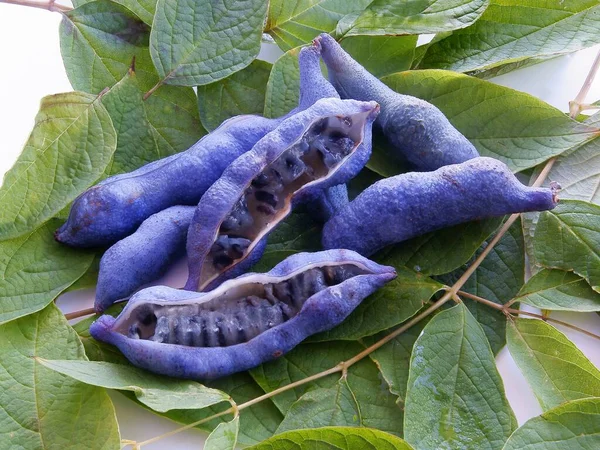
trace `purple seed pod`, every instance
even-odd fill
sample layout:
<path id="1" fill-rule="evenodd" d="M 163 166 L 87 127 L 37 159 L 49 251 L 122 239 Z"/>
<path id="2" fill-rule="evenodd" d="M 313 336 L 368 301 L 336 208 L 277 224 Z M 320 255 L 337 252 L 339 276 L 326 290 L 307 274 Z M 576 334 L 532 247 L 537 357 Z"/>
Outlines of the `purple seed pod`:
<path id="1" fill-rule="evenodd" d="M 129 235 L 149 216 L 174 205 L 196 205 L 208 187 L 216 181 L 231 162 L 254 146 L 258 140 L 277 127 L 282 120 L 310 106 L 317 100 L 326 96 L 338 96 L 335 90 L 321 74 L 319 52 L 317 47 L 301 49 L 299 57 L 300 73 L 300 106 L 282 118 L 272 119 L 254 115 L 243 115 L 230 118 L 186 151 L 148 164 L 132 172 L 109 177 L 81 194 L 73 203 L 67 222 L 58 229 L 54 236 L 59 242 L 76 247 L 101 247 L 110 245 Z"/>
<path id="2" fill-rule="evenodd" d="M 163 286 L 147 288 L 135 294 L 117 318 L 105 315 L 92 324 L 90 332 L 95 339 L 115 345 L 134 365 L 160 374 L 183 378 L 208 380 L 247 370 L 285 354 L 310 335 L 330 329 L 344 320 L 365 297 L 396 277 L 393 267 L 381 266 L 349 250 L 331 250 L 315 253 L 301 253 L 290 256 L 266 274 L 252 273 L 227 281 L 213 291 L 202 293 L 179 290 Z"/>
<path id="3" fill-rule="evenodd" d="M 164 274 L 168 268 L 176 259 L 184 254 L 188 228 L 194 214 L 195 206 L 174 206 L 154 214 L 145 220 L 134 233 L 111 246 L 104 254 L 101 259 L 94 307 L 96 311 L 100 313 L 117 301 L 128 297 L 140 287 L 155 280 Z"/>
<path id="4" fill-rule="evenodd" d="M 371 74 L 342 49 L 335 39 L 324 32 L 315 40 L 321 44 L 321 55 L 328 69 L 329 79 L 342 97 L 365 101 L 372 100 L 377 101 L 381 106 L 381 112 L 375 124 L 380 128 L 400 159 L 405 159 L 418 171 L 431 171 L 446 165 L 460 163 L 479 156 L 477 150 L 459 131 L 455 129 L 441 111 L 433 105 L 423 100 L 411 96 L 399 94 L 388 87 Z"/>
<path id="5" fill-rule="evenodd" d="M 487 157 L 480 157 L 462 163 L 443 167 L 433 172 L 421 173 L 408 173 L 392 177 L 376 182 L 333 216 L 324 226 L 322 242 L 325 248 L 344 248 L 354 250 L 365 256 L 369 256 L 385 246 L 403 241 L 438 229 L 469 221 L 521 212 L 550 210 L 557 205 L 557 189 L 528 187 L 520 183 L 503 162 Z"/>
<path id="6" fill-rule="evenodd" d="M 321 99 L 310 108 L 291 117 L 257 143 L 252 150 L 237 158 L 207 191 L 200 201 L 189 229 L 187 245 L 189 276 L 185 288 L 193 291 L 213 288 L 226 279 L 234 277 L 247 270 L 262 256 L 267 234 L 291 212 L 293 205 L 302 202 L 310 203 L 322 195 L 323 190 L 346 182 L 357 174 L 368 161 L 371 151 L 371 126 L 379 110 L 377 103 L 332 99 Z"/>

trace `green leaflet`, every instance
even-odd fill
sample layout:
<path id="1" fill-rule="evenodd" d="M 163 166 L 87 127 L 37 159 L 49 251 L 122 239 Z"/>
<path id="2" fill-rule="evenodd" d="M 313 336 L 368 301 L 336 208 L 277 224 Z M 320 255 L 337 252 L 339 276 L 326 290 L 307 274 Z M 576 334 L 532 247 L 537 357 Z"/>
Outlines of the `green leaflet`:
<path id="1" fill-rule="evenodd" d="M 513 299 L 517 294 L 524 283 L 525 272 L 524 241 L 521 223 L 519 218 L 490 252 L 463 286 L 462 290 L 502 305 Z M 481 303 L 463 297 L 464 303 L 483 328 L 494 354 L 498 353 L 504 346 L 506 342 L 506 316 L 501 312 Z M 454 284 L 474 260 L 487 247 L 488 241 L 484 243 L 473 258 L 460 269 L 451 273 L 437 278 L 449 285 Z"/>
<path id="2" fill-rule="evenodd" d="M 273 64 L 267 84 L 265 97 L 264 114 L 266 117 L 273 118 L 285 115 L 298 105 L 300 81 L 298 59 L 298 55 L 301 47 L 297 47 L 289 50 L 284 54 Z"/>
<path id="3" fill-rule="evenodd" d="M 485 241 L 501 224 L 502 218 L 493 218 L 465 223 L 428 233 L 400 243 L 382 251 L 383 261 L 396 267 L 403 265 L 412 268 L 416 271 L 425 275 L 438 275 L 447 273 L 458 268 L 470 259 L 477 250 Z"/>
<path id="4" fill-rule="evenodd" d="M 516 420 L 505 396 L 503 384 L 495 365 L 494 357 L 482 329 L 463 303 L 437 314 L 427 325 L 414 346 L 411 363 L 405 407 L 405 439 L 417 449 L 438 449 L 444 446 L 452 448 L 500 449 L 516 427 Z"/>
<path id="5" fill-rule="evenodd" d="M 127 8 L 146 24 L 151 27 L 155 11 L 157 0 L 111 0 Z M 78 7 L 84 4 L 92 2 L 89 0 L 73 0 L 72 2 L 75 7 Z"/>
<path id="6" fill-rule="evenodd" d="M 40 312 L 0 326 L 0 422 L 0 450 L 20 448 L 29 450 L 42 449 L 111 449 L 119 447 L 120 439 L 114 409 L 110 400 L 104 389 L 86 385 L 43 367 L 35 358 L 66 358 L 72 360 L 84 360 L 85 354 L 77 336 L 69 326 L 63 315 L 53 304 Z"/>
<path id="7" fill-rule="evenodd" d="M 222 422 L 211 432 L 206 441 L 203 448 L 205 450 L 234 450 L 236 446 L 239 429 L 239 423 L 240 421 L 239 416 L 237 416 L 229 422 Z"/>
<path id="8" fill-rule="evenodd" d="M 34 229 L 58 213 L 82 191 L 98 180 L 110 162 L 116 147 L 116 134 L 110 117 L 98 97 L 78 92 L 51 95 L 42 99 L 33 130 L 17 162 L 5 175 L 3 184 L 0 188 L 0 202 L 3 206 L 0 212 L 0 240 L 12 239 Z"/>
<path id="9" fill-rule="evenodd" d="M 398 277 L 381 288 L 376 292 L 365 299 L 341 324 L 329 331 L 320 333 L 308 339 L 311 342 L 328 341 L 337 339 L 354 340 L 369 336 L 399 324 L 405 321 L 417 313 L 429 300 L 435 293 L 441 290 L 443 285 L 424 275 L 401 266 L 397 266 L 387 258 L 382 260 L 378 259 L 380 263 L 396 267 Z"/>
<path id="10" fill-rule="evenodd" d="M 77 291 L 75 290 L 94 288 L 97 283 L 99 269 L 99 265 L 102 254 L 102 252 L 94 253 L 94 257 L 92 262 L 87 269 L 85 273 L 66 289 L 63 292 Z M 58 222 L 57 225 L 61 224 L 63 222 Z M 70 247 L 64 246 L 62 248 L 68 248 Z M 78 254 L 82 250 L 77 250 Z M 61 220 L 67 220 L 62 218 L 61 218 Z"/>
<path id="11" fill-rule="evenodd" d="M 556 268 L 564 270 L 572 270 L 587 280 L 595 291 L 600 292 L 600 206 L 576 200 L 564 200 L 553 210 L 542 213 L 536 227 L 534 242 L 534 248 L 536 260 L 542 266 L 548 268 Z"/>
<path id="12" fill-rule="evenodd" d="M 541 450 L 594 449 L 600 447 L 600 398 L 589 398 L 565 403 L 528 421 L 515 431 L 502 450 Z"/>
<path id="13" fill-rule="evenodd" d="M 294 212 L 282 222 L 269 234 L 266 249 L 258 263 L 251 269 L 255 272 L 267 272 L 277 264 L 293 254 L 304 251 L 306 252 L 319 251 L 322 249 L 321 242 L 321 231 L 322 225 L 317 222 L 306 212 Z"/>
<path id="14" fill-rule="evenodd" d="M 240 416 L 240 427 L 237 440 L 239 446 L 248 446 L 256 444 L 268 438 L 273 435 L 282 419 L 282 415 L 274 405 L 271 400 L 267 399 L 248 408 L 244 409 Z M 252 379 L 247 373 L 239 373 L 206 384 L 211 388 L 218 389 L 230 395 L 238 405 L 260 396 L 265 393 Z M 202 410 L 172 410 L 161 415 L 182 424 L 192 423 L 227 409 L 231 405 L 223 404 L 221 405 L 211 406 Z M 197 426 L 203 430 L 212 431 L 220 424 L 230 421 L 231 415 L 226 415 Z"/>
<path id="15" fill-rule="evenodd" d="M 350 26 L 347 35 L 386 35 L 409 34 L 427 34 L 463 28 L 475 22 L 485 10 L 490 0 L 408 0 L 399 2 L 392 0 L 374 0 L 358 17 Z"/>
<path id="16" fill-rule="evenodd" d="M 510 352 L 532 389 L 541 406 L 545 410 L 555 407 L 566 401 L 587 397 L 600 396 L 600 372 L 567 337 L 550 325 L 541 320 L 517 318 L 507 323 L 507 344 Z"/>
<path id="17" fill-rule="evenodd" d="M 269 4 L 269 8 L 264 31 L 271 35 L 281 49 L 286 51 L 294 47 L 308 43 L 321 32 L 332 32 L 336 27 L 337 22 L 345 15 L 363 10 L 372 0 L 271 0 Z"/>
<path id="18" fill-rule="evenodd" d="M 198 106 L 202 122 L 205 128 L 210 131 L 214 130 L 225 120 L 231 117 L 242 114 L 262 114 L 264 108 L 266 87 L 272 65 L 266 61 L 254 60 L 249 66 L 220 81 L 202 86 L 198 88 Z"/>
<path id="19" fill-rule="evenodd" d="M 41 310 L 54 300 L 62 292 L 83 276 L 94 260 L 94 252 L 88 251 L 76 250 L 60 244 L 55 241 L 53 236 L 54 232 L 61 222 L 57 220 L 51 220 L 32 232 L 16 238 L 0 242 L 0 324 Z"/>
<path id="20" fill-rule="evenodd" d="M 334 424 L 339 425 L 372 427 L 399 435 L 402 433 L 402 410 L 396 403 L 397 397 L 391 394 L 378 375 L 377 367 L 368 359 L 364 359 L 349 367 L 346 379 L 340 380 L 340 374 L 334 374 L 273 397 L 273 401 L 286 416 L 276 432 L 279 433 L 292 428 L 322 427 Z M 326 344 L 303 344 L 276 360 L 262 365 L 251 371 L 251 375 L 266 392 L 330 368 L 358 354 L 363 348 L 359 343 L 341 341 Z"/>
<path id="21" fill-rule="evenodd" d="M 84 383 L 109 389 L 122 390 L 134 392 L 138 400 L 154 410 L 164 412 L 174 409 L 199 409 L 223 402 L 229 402 L 230 397 L 223 392 L 208 388 L 194 381 L 177 380 L 172 378 L 156 375 L 135 367 L 107 362 L 58 360 L 40 359 L 41 364 L 50 369 Z"/>
<path id="22" fill-rule="evenodd" d="M 394 73 L 404 71 L 410 69 L 418 36 L 346 36 L 340 42 L 341 46 L 355 59 L 376 77 L 380 77 Z"/>
<path id="23" fill-rule="evenodd" d="M 489 7 L 477 22 L 468 28 L 458 31 L 429 47 L 419 68 L 441 68 L 461 72 L 472 71 L 491 68 L 504 63 L 518 61 L 530 57 L 546 56 L 575 51 L 598 43 L 600 39 L 596 31 L 600 23 L 600 6 L 596 0 L 572 0 L 565 4 L 557 1 L 521 0 L 492 0 Z"/>
<path id="24" fill-rule="evenodd" d="M 267 3 L 261 0 L 236 1 L 232 0 L 199 0 L 191 2 L 180 0 L 158 0 L 150 40 L 150 51 L 152 60 L 163 83 L 187 86 L 208 84 L 221 79 L 249 65 L 259 52 L 263 21 L 266 13 Z"/>
<path id="25" fill-rule="evenodd" d="M 573 273 L 554 269 L 543 269 L 532 277 L 522 288 L 517 296 L 518 301 L 545 310 L 556 310 L 586 312 L 595 311 L 600 311 L 600 294 L 594 291 L 585 280 Z"/>
<path id="26" fill-rule="evenodd" d="M 69 80 L 75 89 L 96 94 L 118 82 L 127 72 L 134 58 L 138 76 L 142 78 L 143 89 L 148 90 L 158 80 L 149 54 L 148 47 L 150 28 L 127 8 L 106 0 L 85 3 L 64 15 L 59 29 L 62 58 Z"/>
<path id="27" fill-rule="evenodd" d="M 413 450 L 403 439 L 375 429 L 365 428 L 331 427 L 322 427 L 324 428 L 289 431 L 273 437 L 251 448 L 250 450 L 328 450 L 332 449 L 341 450 Z"/>
<path id="28" fill-rule="evenodd" d="M 430 102 L 436 106 L 447 116 L 451 123 L 475 145 L 482 156 L 491 156 L 504 162 L 515 172 L 535 166 L 554 156 L 567 152 L 597 136 L 598 129 L 572 120 L 556 109 L 533 96 L 471 77 L 447 71 L 431 70 L 421 70 L 392 75 L 383 78 L 384 82 L 399 93 L 412 95 Z"/>
<path id="29" fill-rule="evenodd" d="M 129 70 L 122 79 L 109 90 L 102 98 L 102 102 L 110 115 L 118 136 L 117 147 L 108 175 L 132 171 L 148 163 L 174 154 L 189 148 L 204 134 L 199 120 L 195 94 L 191 88 L 165 86 L 143 101 L 143 88 L 135 71 Z"/>

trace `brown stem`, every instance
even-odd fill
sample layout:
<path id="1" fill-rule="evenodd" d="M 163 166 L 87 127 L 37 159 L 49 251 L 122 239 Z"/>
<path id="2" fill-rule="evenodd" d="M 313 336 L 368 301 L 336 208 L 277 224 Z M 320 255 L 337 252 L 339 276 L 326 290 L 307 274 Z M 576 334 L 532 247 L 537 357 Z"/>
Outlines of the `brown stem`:
<path id="1" fill-rule="evenodd" d="M 72 10 L 73 8 L 64 5 L 58 4 L 54 0 L 50 0 L 46 2 L 38 2 L 31 0 L 0 0 L 0 3 L 3 3 L 30 7 L 47 10 L 53 12 L 67 12 Z"/>
<path id="2" fill-rule="evenodd" d="M 85 309 L 68 313 L 65 314 L 65 319 L 70 320 L 78 318 L 85 316 L 91 315 L 96 313 L 95 309 L 92 307 Z"/>
<path id="3" fill-rule="evenodd" d="M 148 99 L 164 82 L 164 80 L 161 80 L 155 85 L 147 92 L 144 94 L 143 99 L 144 101 Z"/>
<path id="4" fill-rule="evenodd" d="M 599 52 L 594 60 L 584 83 L 581 89 L 573 101 L 569 102 L 570 116 L 571 118 L 575 118 L 582 110 L 582 104 L 586 97 L 597 73 L 600 66 L 600 50 Z"/>
<path id="5" fill-rule="evenodd" d="M 600 336 L 574 325 L 543 315 L 515 309 L 508 307 L 511 302 L 501 305 L 476 295 L 463 291 L 459 291 L 459 295 L 463 297 L 468 298 L 493 308 L 497 310 L 505 312 L 507 314 L 519 315 L 520 314 L 538 318 L 547 322 L 555 323 L 580 332 L 597 339 L 600 339 Z"/>

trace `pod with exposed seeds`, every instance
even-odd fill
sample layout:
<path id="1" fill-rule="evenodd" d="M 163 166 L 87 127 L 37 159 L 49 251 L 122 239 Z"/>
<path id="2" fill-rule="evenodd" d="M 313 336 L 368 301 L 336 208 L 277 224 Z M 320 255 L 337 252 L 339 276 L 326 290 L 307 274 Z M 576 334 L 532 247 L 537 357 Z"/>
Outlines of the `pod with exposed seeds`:
<path id="1" fill-rule="evenodd" d="M 520 212 L 549 210 L 557 205 L 557 186 L 550 188 L 529 187 L 520 183 L 505 164 L 492 158 L 480 157 L 463 163 L 443 167 L 433 172 L 421 173 L 407 173 L 376 182 L 335 214 L 324 226 L 322 242 L 325 248 L 347 248 L 368 256 L 388 245 L 396 243 L 442 228 L 469 221 Z"/>
<path id="2" fill-rule="evenodd" d="M 291 211 L 294 204 L 301 202 L 310 202 L 323 195 L 324 190 L 347 181 L 356 175 L 367 162 L 371 152 L 371 127 L 380 107 L 374 102 L 361 102 L 350 100 L 322 99 L 310 108 L 287 119 L 276 129 L 258 142 L 253 149 L 234 161 L 207 191 L 200 201 L 189 229 L 187 247 L 189 275 L 185 288 L 193 291 L 213 288 L 225 279 L 234 277 L 249 269 L 262 255 L 267 236 Z"/>
<path id="3" fill-rule="evenodd" d="M 226 282 L 213 291 L 200 293 L 157 286 L 136 293 L 118 317 L 102 316 L 90 327 L 93 338 L 115 345 L 135 365 L 160 374 L 193 379 L 212 379 L 249 369 L 286 353 L 308 336 L 330 329 L 346 318 L 363 299 L 396 276 L 393 268 L 379 265 L 351 251 L 343 250 L 333 250 L 315 253 L 300 253 L 289 257 L 266 274 L 247 274 Z"/>

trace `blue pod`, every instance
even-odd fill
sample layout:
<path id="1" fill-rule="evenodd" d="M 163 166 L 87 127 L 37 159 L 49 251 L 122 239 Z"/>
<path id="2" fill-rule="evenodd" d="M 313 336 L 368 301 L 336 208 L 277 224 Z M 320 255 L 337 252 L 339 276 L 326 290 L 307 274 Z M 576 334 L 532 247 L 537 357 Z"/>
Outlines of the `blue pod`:
<path id="1" fill-rule="evenodd" d="M 183 378 L 208 380 L 247 370 L 285 354 L 310 335 L 331 329 L 345 319 L 363 299 L 397 276 L 393 267 L 381 266 L 349 250 L 332 250 L 315 253 L 301 253 L 290 256 L 266 274 L 252 273 L 227 281 L 213 291 L 202 293 L 179 290 L 163 286 L 147 288 L 135 294 L 118 317 L 102 316 L 90 326 L 90 333 L 95 339 L 115 345 L 134 365 L 160 374 Z"/>
<path id="2" fill-rule="evenodd" d="M 371 151 L 371 126 L 379 110 L 377 103 L 332 99 L 321 99 L 309 109 L 292 116 L 258 142 L 253 149 L 236 159 L 207 191 L 200 201 L 189 229 L 187 247 L 189 275 L 185 288 L 193 291 L 213 288 L 225 279 L 234 277 L 247 270 L 260 258 L 269 232 L 290 213 L 294 204 L 301 202 L 310 202 L 320 197 L 325 189 L 344 183 L 356 175 L 368 161 Z"/>
<path id="3" fill-rule="evenodd" d="M 392 177 L 376 182 L 333 216 L 324 226 L 322 240 L 324 248 L 347 248 L 368 256 L 382 248 L 438 229 L 469 221 L 521 212 L 550 210 L 557 205 L 557 188 L 543 188 L 529 187 L 521 184 L 503 162 L 487 157 L 480 157 L 462 163 L 443 167 L 433 172 L 419 173 L 408 173 Z"/>
<path id="4" fill-rule="evenodd" d="M 338 96 L 335 90 L 323 76 L 320 69 L 318 48 L 312 47 L 301 50 L 299 57 L 301 93 L 299 107 L 282 118 L 270 119 L 254 115 L 240 115 L 227 120 L 215 130 L 202 138 L 188 150 L 148 164 L 132 172 L 109 177 L 81 194 L 73 203 L 67 221 L 55 232 L 55 237 L 59 242 L 76 247 L 101 247 L 110 245 L 129 235 L 149 216 L 173 205 L 196 205 L 204 193 L 221 175 L 226 167 L 235 159 L 252 148 L 256 142 L 280 124 L 282 120 L 310 106 L 318 99 L 331 95 Z"/>
<path id="5" fill-rule="evenodd" d="M 176 259 L 184 254 L 188 228 L 194 214 L 195 206 L 174 206 L 154 214 L 145 220 L 134 233 L 111 246 L 104 254 L 101 259 L 94 307 L 96 311 L 100 313 L 117 301 L 128 297 L 140 287 L 155 280 L 164 274 L 168 268 Z"/>
<path id="6" fill-rule="evenodd" d="M 381 106 L 381 113 L 376 121 L 375 125 L 381 128 L 383 133 L 400 159 L 408 161 L 416 171 L 431 171 L 446 165 L 460 163 L 479 156 L 474 146 L 453 126 L 439 109 L 428 102 L 411 96 L 399 94 L 388 87 L 371 74 L 342 49 L 340 45 L 330 35 L 323 33 L 316 40 L 321 44 L 321 55 L 328 69 L 329 79 L 342 97 L 366 101 L 371 100 L 377 101 Z"/>

